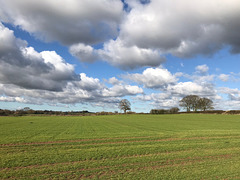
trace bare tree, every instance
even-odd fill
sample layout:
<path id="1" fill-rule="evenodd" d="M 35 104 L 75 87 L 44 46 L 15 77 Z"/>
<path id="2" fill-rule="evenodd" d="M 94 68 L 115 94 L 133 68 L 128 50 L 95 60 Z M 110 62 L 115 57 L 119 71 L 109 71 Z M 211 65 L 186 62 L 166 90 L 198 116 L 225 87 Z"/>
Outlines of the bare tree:
<path id="1" fill-rule="evenodd" d="M 195 95 L 189 95 L 185 97 L 181 100 L 179 105 L 183 107 L 189 112 L 190 110 L 197 111 L 199 109 L 203 111 L 206 111 L 208 109 L 214 109 L 213 106 L 213 101 L 207 98 L 200 98 L 199 96 Z"/>
<path id="2" fill-rule="evenodd" d="M 202 109 L 200 110 L 206 111 L 208 109 L 214 109 L 213 106 L 213 101 L 207 98 L 200 98 L 198 103 L 199 109 Z"/>
<path id="3" fill-rule="evenodd" d="M 124 99 L 119 102 L 119 106 L 120 110 L 123 110 L 126 115 L 126 113 L 127 110 L 131 110 L 131 106 L 130 108 L 131 104 L 127 99 Z"/>
<path id="4" fill-rule="evenodd" d="M 179 105 L 182 107 L 184 107 L 188 112 L 192 109 L 193 111 L 197 111 L 198 107 L 198 101 L 200 98 L 199 96 L 195 95 L 189 95 L 185 97 L 181 100 Z"/>

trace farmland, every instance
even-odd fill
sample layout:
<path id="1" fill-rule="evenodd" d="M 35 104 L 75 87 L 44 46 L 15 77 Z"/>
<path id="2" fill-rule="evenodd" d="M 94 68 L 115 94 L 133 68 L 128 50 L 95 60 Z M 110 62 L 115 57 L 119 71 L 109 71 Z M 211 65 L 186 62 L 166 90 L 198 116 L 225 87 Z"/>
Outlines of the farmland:
<path id="1" fill-rule="evenodd" d="M 122 115 L 100 116 L 34 116 L 12 117 L 0 117 L 0 179 L 105 179 L 216 179 L 240 179 L 240 116 L 236 115 L 214 115 L 192 114 L 179 114 L 175 115 Z"/>

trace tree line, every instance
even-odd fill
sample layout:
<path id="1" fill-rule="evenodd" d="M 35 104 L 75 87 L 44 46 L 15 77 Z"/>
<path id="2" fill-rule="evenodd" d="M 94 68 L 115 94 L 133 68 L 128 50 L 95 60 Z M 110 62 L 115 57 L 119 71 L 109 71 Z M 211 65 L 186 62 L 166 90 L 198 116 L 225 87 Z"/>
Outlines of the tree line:
<path id="1" fill-rule="evenodd" d="M 65 112 L 61 111 L 43 110 L 35 110 L 28 108 L 30 107 L 25 107 L 25 108 L 18 110 L 14 110 L 0 109 L 0 116 L 17 116 L 34 115 L 50 115 L 67 116 L 76 116 L 89 115 L 94 113 L 87 111 L 67 111 Z"/>
<path id="2" fill-rule="evenodd" d="M 119 114 L 116 110 L 114 113 L 106 112 L 97 112 L 97 113 L 85 111 L 71 111 L 67 112 L 57 111 L 53 111 L 43 110 L 45 111 L 37 110 L 33 110 L 28 107 L 25 107 L 24 109 L 18 110 L 13 111 L 0 109 L 0 116 L 4 116 L 13 115 L 18 116 L 31 114 L 48 115 L 102 115 Z M 196 95 L 189 95 L 182 98 L 179 102 L 179 106 L 184 108 L 188 112 L 192 111 L 195 112 L 199 110 L 203 111 L 215 109 L 213 107 L 213 101 L 209 99 L 204 97 L 200 97 Z M 149 114 L 175 114 L 179 113 L 180 108 L 176 107 L 172 107 L 174 108 L 166 109 L 152 109 Z M 131 103 L 126 99 L 122 99 L 119 103 L 119 109 L 123 111 L 125 115 L 126 113 L 130 114 L 134 114 L 135 112 L 130 111 L 131 109 Z M 219 112 L 217 113 L 221 113 L 223 112 Z"/>
<path id="3" fill-rule="evenodd" d="M 181 110 L 177 107 L 172 107 L 174 108 L 166 109 L 152 109 L 150 112 L 150 114 L 175 114 L 179 113 L 179 110 Z"/>

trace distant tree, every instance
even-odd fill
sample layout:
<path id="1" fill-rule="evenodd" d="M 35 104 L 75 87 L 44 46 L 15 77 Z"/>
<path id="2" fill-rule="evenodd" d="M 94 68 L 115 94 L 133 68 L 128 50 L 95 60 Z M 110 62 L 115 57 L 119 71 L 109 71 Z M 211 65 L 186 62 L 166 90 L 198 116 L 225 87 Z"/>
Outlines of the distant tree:
<path id="1" fill-rule="evenodd" d="M 164 109 L 151 109 L 150 114 L 169 114 L 170 112 L 170 110 Z"/>
<path id="2" fill-rule="evenodd" d="M 170 114 L 174 114 L 178 113 L 180 109 L 178 107 L 174 107 L 170 109 L 169 112 Z"/>
<path id="3" fill-rule="evenodd" d="M 200 98 L 199 96 L 195 95 L 189 95 L 185 97 L 181 100 L 180 99 L 180 103 L 179 105 L 187 110 L 188 112 L 192 109 L 193 111 L 197 111 L 198 107 L 198 102 Z"/>
<path id="4" fill-rule="evenodd" d="M 156 109 L 151 109 L 150 114 L 158 114 L 158 110 Z"/>
<path id="5" fill-rule="evenodd" d="M 211 110 L 209 109 L 214 109 L 213 106 L 213 101 L 207 98 L 200 98 L 199 96 L 195 95 L 189 95 L 185 97 L 180 101 L 180 106 L 185 108 L 189 112 L 190 110 L 197 111 L 199 109 L 203 111 L 206 111 L 207 109 Z"/>
<path id="6" fill-rule="evenodd" d="M 208 109 L 210 110 L 215 108 L 213 106 L 213 101 L 207 98 L 200 98 L 198 102 L 199 109 L 203 110 L 201 111 L 206 111 Z"/>
<path id="7" fill-rule="evenodd" d="M 28 107 L 25 107 L 21 110 L 26 111 L 32 110 Z"/>
<path id="8" fill-rule="evenodd" d="M 124 99 L 120 101 L 119 104 L 119 109 L 124 111 L 125 115 L 126 113 L 127 110 L 131 110 L 131 106 L 130 108 L 131 104 L 127 99 Z"/>

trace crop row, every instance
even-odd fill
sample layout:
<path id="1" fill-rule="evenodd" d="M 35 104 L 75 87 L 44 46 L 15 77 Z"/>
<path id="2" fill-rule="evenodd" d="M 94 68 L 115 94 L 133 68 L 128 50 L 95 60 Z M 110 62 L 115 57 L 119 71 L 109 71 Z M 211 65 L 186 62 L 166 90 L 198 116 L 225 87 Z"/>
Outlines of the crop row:
<path id="1" fill-rule="evenodd" d="M 126 174 L 136 173 L 144 171 L 157 171 L 170 171 L 170 169 L 181 169 L 187 166 L 194 169 L 203 163 L 215 163 L 220 164 L 223 162 L 228 163 L 232 161 L 238 159 L 240 152 L 239 141 L 239 136 L 226 136 L 204 137 L 180 138 L 172 138 L 162 139 L 157 137 L 140 137 L 130 138 L 92 139 L 75 141 L 59 141 L 48 143 L 29 143 L 1 145 L 0 150 L 2 161 L 0 173 L 0 178 L 3 179 L 11 178 L 15 179 L 33 179 L 37 177 L 44 179 L 55 177 L 64 178 L 64 177 L 81 178 L 99 178 L 119 176 Z"/>

